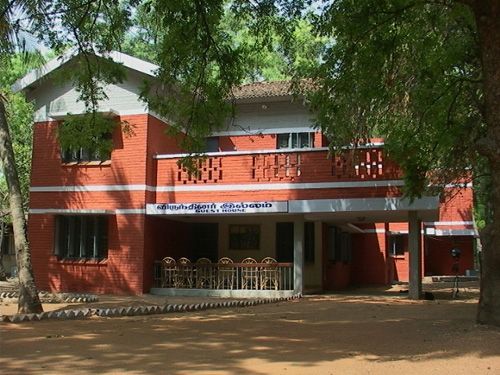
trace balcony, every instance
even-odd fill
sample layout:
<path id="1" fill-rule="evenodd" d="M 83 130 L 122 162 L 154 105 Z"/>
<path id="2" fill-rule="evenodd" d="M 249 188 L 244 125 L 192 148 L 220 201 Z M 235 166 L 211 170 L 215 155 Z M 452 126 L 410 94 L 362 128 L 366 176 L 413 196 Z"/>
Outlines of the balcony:
<path id="1" fill-rule="evenodd" d="M 266 150 L 262 151 L 237 151 L 208 153 L 198 161 L 196 172 L 191 172 L 180 164 L 180 160 L 184 155 L 179 154 L 171 155 L 160 155 L 156 157 L 158 165 L 158 186 L 176 186 L 195 185 L 228 184 L 290 183 L 312 183 L 316 182 L 394 180 L 400 179 L 402 175 L 400 168 L 393 162 L 385 158 L 383 147 L 370 147 L 347 151 L 341 155 L 330 155 L 327 148 L 291 149 Z"/>

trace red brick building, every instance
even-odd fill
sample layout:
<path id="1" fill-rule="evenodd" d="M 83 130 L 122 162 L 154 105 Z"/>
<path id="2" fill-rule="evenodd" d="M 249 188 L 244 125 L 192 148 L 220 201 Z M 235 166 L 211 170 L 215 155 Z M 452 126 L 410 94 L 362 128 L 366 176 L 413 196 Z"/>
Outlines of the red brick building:
<path id="1" fill-rule="evenodd" d="M 383 284 L 409 280 L 409 248 L 413 249 L 413 277 L 452 274 L 453 260 L 449 251 L 456 246 L 462 250 L 459 274 L 473 267 L 472 191 L 470 186 L 459 190 L 453 185 L 446 189 L 454 193 L 447 198 L 429 196 L 410 202 L 401 196 L 401 172 L 395 164 L 385 158 L 382 139 L 340 157 L 329 156 L 326 138 L 312 127 L 312 115 L 302 103 L 289 94 L 287 82 L 257 83 L 244 86 L 236 93 L 236 118 L 207 140 L 207 152 L 196 173 L 190 173 L 177 163 L 184 155 L 174 139 L 164 134 L 169 123 L 148 109 L 138 96 L 143 80 L 154 81 L 155 66 L 124 54 L 112 53 L 112 59 L 124 65 L 127 75 L 125 82 L 105 87 L 108 97 L 101 105 L 102 111 L 133 130 L 125 133 L 121 124 L 112 133 L 113 149 L 108 157 L 92 155 L 92 150 L 61 151 L 56 130 L 66 115 L 83 113 L 83 108 L 71 83 L 61 83 L 53 77 L 59 69 L 72 69 L 72 56 L 50 62 L 40 70 L 32 72 L 16 83 L 15 89 L 24 91 L 35 106 L 33 160 L 30 196 L 29 238 L 37 284 L 42 289 L 104 293 L 140 294 L 150 291 L 181 294 L 221 292 L 246 295 L 299 293 L 305 288 L 330 290 L 363 284 Z M 210 283 L 198 284 L 204 269 L 191 266 L 190 285 L 165 285 L 166 272 L 157 261 L 166 257 L 190 259 L 193 263 L 199 258 L 210 258 Z M 216 261 L 224 256 L 234 261 L 230 282 L 218 283 L 222 272 Z M 265 272 L 279 269 L 276 285 L 265 285 Z M 256 272 L 254 287 L 245 286 L 245 277 L 251 269 Z M 279 262 L 270 268 L 260 264 L 267 256 Z M 246 258 L 256 259 L 257 265 L 251 268 L 240 263 Z"/>

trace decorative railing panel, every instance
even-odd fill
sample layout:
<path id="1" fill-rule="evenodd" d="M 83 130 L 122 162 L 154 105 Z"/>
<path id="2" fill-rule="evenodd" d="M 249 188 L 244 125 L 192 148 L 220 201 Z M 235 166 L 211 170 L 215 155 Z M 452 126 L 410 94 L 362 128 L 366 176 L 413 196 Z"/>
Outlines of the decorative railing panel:
<path id="1" fill-rule="evenodd" d="M 183 184 L 194 183 L 192 184 L 201 183 L 215 183 L 222 181 L 223 177 L 222 170 L 222 158 L 216 157 L 210 157 L 198 160 L 195 171 L 193 172 L 184 167 L 181 164 L 177 163 L 177 182 Z"/>
<path id="2" fill-rule="evenodd" d="M 401 177 L 401 172 L 396 164 L 385 158 L 383 149 L 361 149 L 349 151 L 343 154 L 332 156 L 332 162 L 331 175 L 338 179 L 359 179 L 363 180 L 370 179 L 389 179 Z"/>
<path id="3" fill-rule="evenodd" d="M 400 168 L 385 156 L 383 148 L 363 148 L 365 149 L 348 150 L 340 155 L 332 155 L 325 149 L 289 150 L 276 150 L 252 152 L 231 152 L 211 154 L 198 161 L 197 170 L 192 172 L 179 164 L 180 156 L 163 155 L 158 161 L 158 185 L 214 184 L 245 184 L 252 183 L 285 182 L 289 183 L 378 180 L 400 179 L 402 175 Z"/>
<path id="4" fill-rule="evenodd" d="M 264 181 L 268 182 L 273 181 L 279 182 L 284 181 L 289 181 L 291 182 L 301 175 L 301 153 L 295 153 L 293 154 L 287 153 L 281 154 L 263 154 L 252 156 L 252 179 L 259 182 Z"/>
<path id="5" fill-rule="evenodd" d="M 165 267 L 161 261 L 155 261 L 154 266 L 154 286 L 158 288 L 176 288 L 229 290 L 293 290 L 293 263 L 257 263 L 251 264 L 243 263 L 221 264 L 217 263 L 203 264 L 177 265 L 171 268 Z"/>

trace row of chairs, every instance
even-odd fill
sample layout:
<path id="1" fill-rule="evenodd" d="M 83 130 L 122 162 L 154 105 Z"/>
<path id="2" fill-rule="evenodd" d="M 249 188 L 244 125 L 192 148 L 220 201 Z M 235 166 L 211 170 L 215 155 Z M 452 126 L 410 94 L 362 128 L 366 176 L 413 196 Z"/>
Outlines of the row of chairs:
<path id="1" fill-rule="evenodd" d="M 253 258 L 245 258 L 241 263 L 243 264 L 238 278 L 238 267 L 234 264 L 233 260 L 227 257 L 220 258 L 217 263 L 212 263 L 210 259 L 206 258 L 199 258 L 194 264 L 187 258 L 183 257 L 175 261 L 175 259 L 170 257 L 165 257 L 162 261 L 162 287 L 185 288 L 234 289 L 240 285 L 241 289 L 271 289 L 278 290 L 280 277 L 277 262 L 274 258 L 268 257 L 261 260 L 261 265 L 257 266 L 258 262 Z"/>

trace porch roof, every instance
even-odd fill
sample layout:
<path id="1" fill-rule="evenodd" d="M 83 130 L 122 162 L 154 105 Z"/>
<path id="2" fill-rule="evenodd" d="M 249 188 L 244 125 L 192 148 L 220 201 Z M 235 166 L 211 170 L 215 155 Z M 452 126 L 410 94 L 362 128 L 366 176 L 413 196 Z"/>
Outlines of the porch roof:
<path id="1" fill-rule="evenodd" d="M 412 202 L 405 198 L 400 197 L 368 198 L 319 199 L 307 200 L 292 200 L 276 202 L 221 202 L 217 204 L 231 204 L 240 205 L 244 203 L 248 204 L 263 203 L 283 204 L 284 202 L 288 203 L 285 209 L 278 210 L 274 209 L 267 211 L 263 210 L 256 212 L 251 210 L 247 211 L 232 212 L 196 210 L 180 210 L 175 213 L 167 211 L 163 212 L 157 208 L 166 205 L 161 203 L 155 204 L 148 204 L 146 208 L 146 214 L 195 221 L 197 217 L 205 220 L 209 217 L 217 218 L 231 216 L 282 215 L 299 216 L 303 215 L 306 220 L 312 220 L 336 222 L 407 222 L 409 211 L 416 211 L 419 219 L 428 221 L 439 220 L 439 196 L 429 196 L 416 199 Z M 184 205 L 213 205 L 213 202 L 183 202 Z"/>

